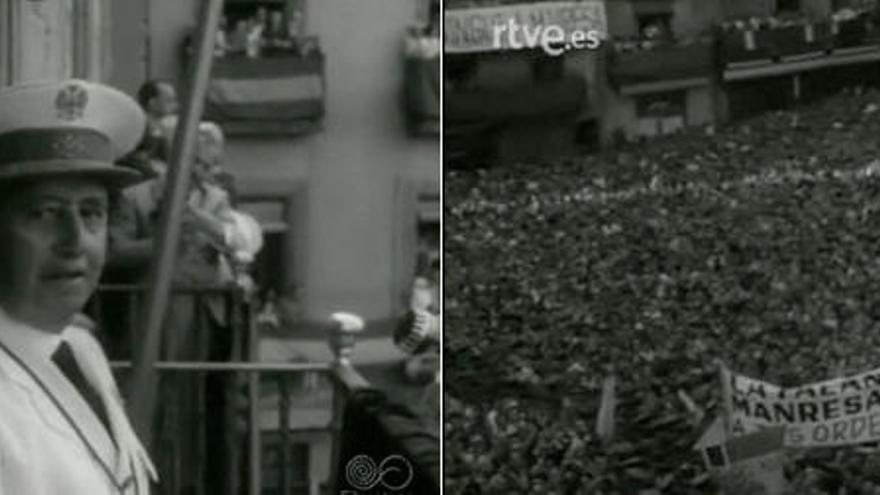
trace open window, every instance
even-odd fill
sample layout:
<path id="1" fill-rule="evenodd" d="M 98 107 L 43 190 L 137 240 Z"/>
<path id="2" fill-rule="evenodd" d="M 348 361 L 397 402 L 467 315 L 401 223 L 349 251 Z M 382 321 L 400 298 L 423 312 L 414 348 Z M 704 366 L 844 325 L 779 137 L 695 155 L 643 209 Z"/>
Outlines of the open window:
<path id="1" fill-rule="evenodd" d="M 637 26 L 640 38 L 651 40 L 656 40 L 669 39 L 673 38 L 672 19 L 672 11 L 658 11 L 660 12 L 641 13 L 636 15 Z"/>
<path id="2" fill-rule="evenodd" d="M 550 56 L 542 53 L 533 59 L 531 68 L 534 82 L 541 82 L 559 81 L 563 79 L 565 75 L 565 58 L 562 56 Z"/>
<path id="3" fill-rule="evenodd" d="M 408 131 L 411 136 L 437 136 L 440 131 L 440 57 L 441 45 L 439 33 L 439 3 L 435 0 L 420 0 L 416 22 L 408 28 L 404 40 L 404 56 L 403 65 L 404 75 L 403 104 Z"/>
<path id="4" fill-rule="evenodd" d="M 686 125 L 686 95 L 684 90 L 648 94 L 639 96 L 636 100 L 636 108 L 638 132 L 639 136 L 651 136 L 669 134 L 679 131 Z"/>
<path id="5" fill-rule="evenodd" d="M 13 38 L 12 5 L 11 7 L 12 0 L 0 0 L 0 86 L 8 85 L 12 83 L 11 72 Z"/>
<path id="6" fill-rule="evenodd" d="M 264 493 L 271 493 L 297 495 L 308 495 L 310 491 L 310 444 L 303 441 L 285 443 L 281 435 L 275 432 L 265 434 L 263 439 L 265 460 L 262 475 Z"/>
<path id="7" fill-rule="evenodd" d="M 264 243 L 253 264 L 253 277 L 258 286 L 263 293 L 273 292 L 279 296 L 285 295 L 288 289 L 288 275 L 287 270 L 290 251 L 293 247 L 288 245 L 287 239 L 290 231 L 289 220 L 289 202 L 287 197 L 267 195 L 251 195 L 240 198 L 238 208 L 254 217 L 259 223 L 263 232 Z"/>
<path id="8" fill-rule="evenodd" d="M 800 13 L 801 9 L 801 0 L 777 0 L 776 5 L 776 11 L 777 15 L 782 14 L 795 14 Z"/>
<path id="9" fill-rule="evenodd" d="M 441 255 L 441 219 L 439 195 L 427 194 L 420 194 L 418 202 L 417 239 L 416 275 L 432 276 L 439 267 Z"/>

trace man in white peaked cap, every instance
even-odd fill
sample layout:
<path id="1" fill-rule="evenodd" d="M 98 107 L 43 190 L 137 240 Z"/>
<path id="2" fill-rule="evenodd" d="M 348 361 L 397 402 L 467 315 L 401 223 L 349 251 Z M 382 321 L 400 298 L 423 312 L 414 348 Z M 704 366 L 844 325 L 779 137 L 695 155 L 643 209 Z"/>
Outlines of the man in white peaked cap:
<path id="1" fill-rule="evenodd" d="M 72 495 L 147 494 L 156 475 L 125 414 L 118 389 L 102 349 L 90 332 L 73 324 L 74 319 L 96 288 L 104 263 L 107 240 L 107 216 L 111 192 L 140 180 L 139 173 L 113 165 L 114 161 L 133 149 L 144 132 L 145 118 L 137 104 L 125 94 L 105 86 L 84 81 L 70 80 L 27 84 L 0 89 L 0 303 L 0 495 Z"/>

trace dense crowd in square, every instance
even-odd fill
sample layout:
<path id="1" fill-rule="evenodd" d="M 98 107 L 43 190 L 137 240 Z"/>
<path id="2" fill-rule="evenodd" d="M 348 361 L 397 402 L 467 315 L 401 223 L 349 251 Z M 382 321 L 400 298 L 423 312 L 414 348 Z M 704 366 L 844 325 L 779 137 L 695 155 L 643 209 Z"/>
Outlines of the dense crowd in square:
<path id="1" fill-rule="evenodd" d="M 693 444 L 720 411 L 717 360 L 742 373 L 787 387 L 876 368 L 880 315 L 880 153 L 880 91 L 855 87 L 828 100 L 719 127 L 706 127 L 593 155 L 446 172 L 445 188 L 445 464 L 448 493 L 561 494 L 705 493 L 714 484 Z M 793 493 L 880 493 L 880 450 L 869 446 L 789 452 L 785 470 Z M 601 441 L 594 428 L 604 377 L 617 376 L 617 410 L 613 440 Z"/>

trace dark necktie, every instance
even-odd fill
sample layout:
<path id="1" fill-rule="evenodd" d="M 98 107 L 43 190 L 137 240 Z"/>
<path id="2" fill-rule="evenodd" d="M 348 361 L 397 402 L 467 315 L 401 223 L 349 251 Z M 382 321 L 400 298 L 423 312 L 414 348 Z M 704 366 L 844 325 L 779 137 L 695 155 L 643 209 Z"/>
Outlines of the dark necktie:
<path id="1" fill-rule="evenodd" d="M 88 382 L 81 369 L 77 363 L 70 346 L 66 341 L 62 341 L 58 348 L 52 355 L 52 360 L 67 378 L 75 387 L 88 404 L 104 426 L 111 438 L 113 438 L 107 413 L 103 402 L 98 394 L 95 390 Z"/>

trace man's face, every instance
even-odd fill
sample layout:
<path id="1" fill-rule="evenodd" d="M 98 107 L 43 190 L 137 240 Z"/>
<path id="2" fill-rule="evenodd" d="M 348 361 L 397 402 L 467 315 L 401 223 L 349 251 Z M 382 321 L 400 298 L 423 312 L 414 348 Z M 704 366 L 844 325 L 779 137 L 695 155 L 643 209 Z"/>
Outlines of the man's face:
<path id="1" fill-rule="evenodd" d="M 149 113 L 157 119 L 176 114 L 178 110 L 178 101 L 176 91 L 172 85 L 165 83 L 161 83 L 158 87 L 158 93 L 150 102 Z"/>
<path id="2" fill-rule="evenodd" d="M 104 186 L 92 180 L 67 178 L 38 181 L 14 188 L 0 200 L 0 279 L 0 304 L 16 318 L 46 330 L 52 330 L 59 325 L 64 326 L 72 316 L 81 310 L 96 287 L 104 264 L 107 238 L 108 192 Z"/>

